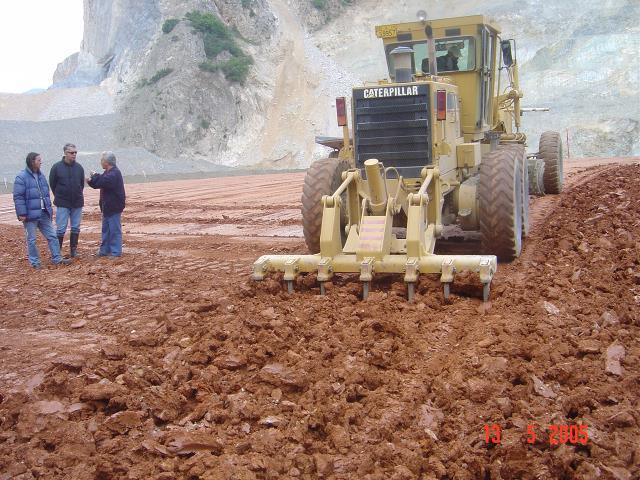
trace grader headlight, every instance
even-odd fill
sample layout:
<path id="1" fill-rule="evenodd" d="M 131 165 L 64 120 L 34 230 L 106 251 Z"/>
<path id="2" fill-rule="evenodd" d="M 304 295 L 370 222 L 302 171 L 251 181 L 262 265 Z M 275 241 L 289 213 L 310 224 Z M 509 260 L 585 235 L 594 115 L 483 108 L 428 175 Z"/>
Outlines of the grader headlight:
<path id="1" fill-rule="evenodd" d="M 436 118 L 438 121 L 442 120 L 446 120 L 447 110 L 447 92 L 444 90 L 438 90 L 436 94 L 437 114 Z"/>

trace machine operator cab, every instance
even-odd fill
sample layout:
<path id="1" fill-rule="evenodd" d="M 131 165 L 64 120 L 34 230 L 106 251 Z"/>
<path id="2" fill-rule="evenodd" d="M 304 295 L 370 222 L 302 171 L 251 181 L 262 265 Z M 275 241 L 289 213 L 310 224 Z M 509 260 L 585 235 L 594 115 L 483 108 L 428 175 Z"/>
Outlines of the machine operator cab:
<path id="1" fill-rule="evenodd" d="M 376 35 L 383 41 L 390 82 L 394 83 L 403 81 L 395 78 L 396 68 L 393 52 L 399 47 L 409 47 L 412 51 L 411 73 L 414 81 L 427 80 L 433 75 L 449 77 L 452 82 L 458 86 L 462 105 L 462 129 L 466 142 L 481 140 L 494 123 L 492 101 L 496 96 L 497 83 L 494 72 L 498 71 L 496 63 L 499 58 L 496 53 L 500 49 L 499 38 L 499 29 L 483 15 L 470 16 L 403 23 L 376 26 Z M 429 44 L 427 34 L 430 28 L 433 36 L 435 62 L 429 62 Z M 432 69 L 437 69 L 436 73 L 430 71 L 430 64 Z"/>

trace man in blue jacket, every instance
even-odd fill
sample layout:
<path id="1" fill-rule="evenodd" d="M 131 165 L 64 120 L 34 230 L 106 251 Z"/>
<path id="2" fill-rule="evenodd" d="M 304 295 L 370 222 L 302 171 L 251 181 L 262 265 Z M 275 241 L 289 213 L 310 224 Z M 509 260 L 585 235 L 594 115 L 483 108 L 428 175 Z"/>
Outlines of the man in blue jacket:
<path id="1" fill-rule="evenodd" d="M 45 177 L 40 170 L 42 161 L 39 153 L 31 152 L 26 157 L 27 168 L 19 173 L 14 181 L 13 196 L 17 219 L 23 223 L 25 229 L 29 260 L 34 269 L 41 269 L 41 262 L 36 243 L 36 229 L 38 229 L 47 240 L 53 263 L 66 265 L 71 262 L 61 257 L 59 244 L 51 220 L 53 213 L 49 192 L 49 186 Z"/>
<path id="2" fill-rule="evenodd" d="M 84 201 L 83 192 L 85 181 L 84 168 L 76 161 L 77 149 L 74 144 L 68 143 L 63 147 L 64 157 L 52 166 L 49 176 L 49 183 L 54 196 L 53 202 L 56 207 L 56 227 L 60 248 L 62 247 L 67 227 L 70 220 L 70 257 L 76 257 L 80 230 L 80 225 Z"/>
<path id="3" fill-rule="evenodd" d="M 108 151 L 101 154 L 101 165 L 104 171 L 101 175 L 91 171 L 91 177 L 87 179 L 87 183 L 94 189 L 100 189 L 100 196 L 99 205 L 102 212 L 102 238 L 98 256 L 105 256 L 120 257 L 122 253 L 122 241 L 121 214 L 125 207 L 126 198 L 123 179 L 120 171 L 116 165 L 116 158 L 113 152 Z"/>

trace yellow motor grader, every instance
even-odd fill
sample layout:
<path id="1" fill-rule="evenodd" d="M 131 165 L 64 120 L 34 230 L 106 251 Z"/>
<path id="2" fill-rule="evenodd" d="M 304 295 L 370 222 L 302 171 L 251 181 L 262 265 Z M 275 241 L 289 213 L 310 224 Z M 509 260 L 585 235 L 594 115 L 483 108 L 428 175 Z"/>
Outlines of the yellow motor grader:
<path id="1" fill-rule="evenodd" d="M 354 88 L 349 108 L 346 98 L 336 99 L 338 125 L 343 128 L 343 138 L 317 138 L 318 142 L 335 150 L 328 158 L 314 162 L 306 174 L 302 198 L 303 231 L 309 255 L 264 255 L 254 263 L 253 278 L 260 281 L 271 272 L 283 272 L 290 293 L 297 275 L 316 272 L 321 295 L 334 274 L 357 273 L 363 284 L 363 298 L 367 297 L 374 275 L 385 273 L 403 274 L 410 302 L 420 274 L 439 274 L 446 300 L 456 272 L 469 271 L 478 273 L 483 287 L 483 300 L 488 300 L 491 280 L 497 269 L 497 259 L 509 261 L 521 255 L 523 237 L 527 236 L 529 194 L 559 193 L 562 188 L 562 143 L 558 132 L 546 132 L 541 135 L 538 154 L 525 154 L 526 135 L 520 131 L 521 101 L 515 40 L 501 38 L 498 27 L 482 15 L 430 20 L 420 11 L 418 21 L 377 26 L 374 30 L 383 43 L 390 79 Z M 436 239 L 455 235 L 480 238 L 481 252 L 476 255 L 434 254 Z M 351 130 L 346 113 L 350 109 Z"/>

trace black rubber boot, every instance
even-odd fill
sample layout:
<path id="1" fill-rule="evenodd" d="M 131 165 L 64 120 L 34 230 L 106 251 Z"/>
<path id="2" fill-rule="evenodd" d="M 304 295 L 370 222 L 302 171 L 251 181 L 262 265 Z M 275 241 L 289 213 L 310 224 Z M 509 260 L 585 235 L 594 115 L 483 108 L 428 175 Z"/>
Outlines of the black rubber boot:
<path id="1" fill-rule="evenodd" d="M 70 237 L 70 257 L 73 257 L 71 258 L 77 257 L 77 248 L 79 236 L 79 233 L 77 233 L 71 232 Z"/>
<path id="2" fill-rule="evenodd" d="M 60 248 L 62 251 L 62 247 L 64 239 L 64 234 L 62 235 L 58 235 L 58 238 L 57 236 L 59 243 Z"/>

